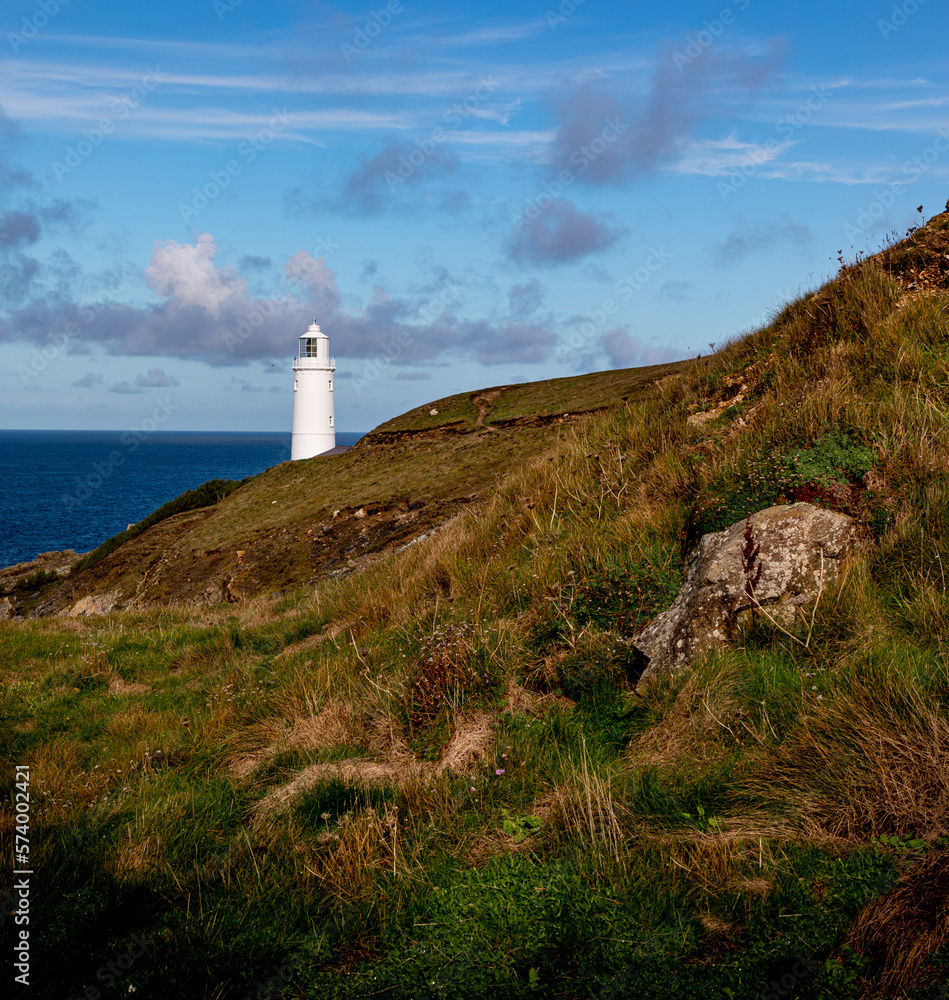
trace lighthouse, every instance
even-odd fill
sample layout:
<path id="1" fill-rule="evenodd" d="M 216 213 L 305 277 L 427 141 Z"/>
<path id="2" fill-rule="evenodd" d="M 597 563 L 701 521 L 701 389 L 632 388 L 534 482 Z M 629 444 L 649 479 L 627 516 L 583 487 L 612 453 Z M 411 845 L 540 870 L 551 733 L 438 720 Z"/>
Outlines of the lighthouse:
<path id="1" fill-rule="evenodd" d="M 293 406 L 291 460 L 307 459 L 335 448 L 334 387 L 335 360 L 329 357 L 329 340 L 314 320 L 304 335 L 299 338 L 299 352 L 293 363 Z"/>

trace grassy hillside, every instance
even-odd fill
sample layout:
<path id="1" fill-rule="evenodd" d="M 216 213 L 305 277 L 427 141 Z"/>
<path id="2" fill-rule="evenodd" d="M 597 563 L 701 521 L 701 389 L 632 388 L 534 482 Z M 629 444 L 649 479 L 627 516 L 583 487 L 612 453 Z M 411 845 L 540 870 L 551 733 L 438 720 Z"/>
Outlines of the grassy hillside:
<path id="1" fill-rule="evenodd" d="M 497 482 L 529 459 L 546 453 L 584 415 L 628 402 L 661 378 L 688 367 L 688 361 L 514 386 L 496 387 L 435 402 L 381 426 L 345 454 L 280 465 L 241 483 L 215 481 L 176 499 L 77 562 L 70 577 L 26 595 L 15 595 L 16 580 L 10 578 L 5 589 L 18 600 L 20 614 L 49 614 L 69 610 L 84 598 L 101 610 L 187 602 L 198 605 L 232 602 L 354 570 L 432 530 L 494 489 Z M 458 418 L 466 406 L 474 416 L 468 421 Z"/>
<path id="2" fill-rule="evenodd" d="M 549 406 L 538 386 L 442 401 L 384 426 L 367 447 L 334 459 L 280 466 L 206 510 L 186 512 L 130 542 L 159 565 L 162 545 L 179 545 L 175 573 L 188 565 L 185 552 L 223 551 L 260 529 L 276 561 L 309 524 L 401 502 L 410 516 L 416 498 L 453 519 L 345 575 L 292 575 L 278 596 L 261 587 L 233 603 L 169 603 L 87 618 L 50 617 L 0 623 L 4 850 L 13 850 L 13 765 L 29 764 L 33 813 L 35 995 L 62 998 L 101 986 L 102 997 L 360 997 L 935 998 L 949 982 L 949 614 L 945 568 L 949 558 L 949 213 L 876 256 L 844 266 L 834 281 L 790 304 L 764 328 L 573 423 L 545 423 L 551 413 L 580 410 L 567 393 Z M 862 523 L 867 543 L 799 631 L 780 632 L 761 619 L 731 648 L 634 694 L 627 639 L 673 600 L 692 541 L 761 507 L 802 498 L 848 512 Z M 453 486 L 445 486 L 440 447 L 451 447 Z M 317 481 L 332 460 L 346 485 Z"/>

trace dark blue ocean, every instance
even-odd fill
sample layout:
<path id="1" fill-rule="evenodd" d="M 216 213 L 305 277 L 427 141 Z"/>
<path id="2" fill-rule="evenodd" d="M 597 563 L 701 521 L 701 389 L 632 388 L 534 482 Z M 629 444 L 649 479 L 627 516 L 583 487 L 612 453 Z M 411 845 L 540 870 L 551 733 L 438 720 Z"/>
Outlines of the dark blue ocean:
<path id="1" fill-rule="evenodd" d="M 209 432 L 132 434 L 127 431 L 54 431 L 0 430 L 0 567 L 31 559 L 41 552 L 69 549 L 84 553 L 184 492 L 212 479 L 241 479 L 290 459 L 289 433 L 223 433 Z M 362 434 L 337 432 L 337 445 L 353 445 Z"/>

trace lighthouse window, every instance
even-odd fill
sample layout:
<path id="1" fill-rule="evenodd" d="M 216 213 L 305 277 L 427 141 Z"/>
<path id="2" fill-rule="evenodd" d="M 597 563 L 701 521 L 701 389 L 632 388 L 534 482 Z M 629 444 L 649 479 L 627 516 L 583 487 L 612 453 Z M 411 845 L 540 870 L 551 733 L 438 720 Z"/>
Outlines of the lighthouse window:
<path id="1" fill-rule="evenodd" d="M 329 423 L 331 427 L 333 424 L 333 415 L 329 416 Z"/>
<path id="2" fill-rule="evenodd" d="M 315 338 L 303 338 L 303 349 L 302 356 L 307 357 L 317 357 L 317 342 Z"/>
<path id="3" fill-rule="evenodd" d="M 329 378 L 329 391 L 332 392 L 333 390 L 333 380 Z"/>
<path id="4" fill-rule="evenodd" d="M 299 387 L 299 384 L 298 379 L 294 379 L 294 392 L 298 391 Z"/>

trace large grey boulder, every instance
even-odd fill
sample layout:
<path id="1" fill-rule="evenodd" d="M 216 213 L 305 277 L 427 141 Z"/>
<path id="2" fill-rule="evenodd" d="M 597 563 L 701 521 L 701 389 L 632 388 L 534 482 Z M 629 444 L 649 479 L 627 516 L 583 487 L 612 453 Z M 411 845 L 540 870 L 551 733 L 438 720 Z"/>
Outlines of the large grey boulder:
<path id="1" fill-rule="evenodd" d="M 647 660 L 639 684 L 660 673 L 685 667 L 702 651 L 722 645 L 734 637 L 739 618 L 761 605 L 757 613 L 786 627 L 817 601 L 820 591 L 838 576 L 843 563 L 859 541 L 860 533 L 857 523 L 849 516 L 804 503 L 769 507 L 721 532 L 703 535 L 692 556 L 684 585 L 672 605 L 629 641 Z"/>

